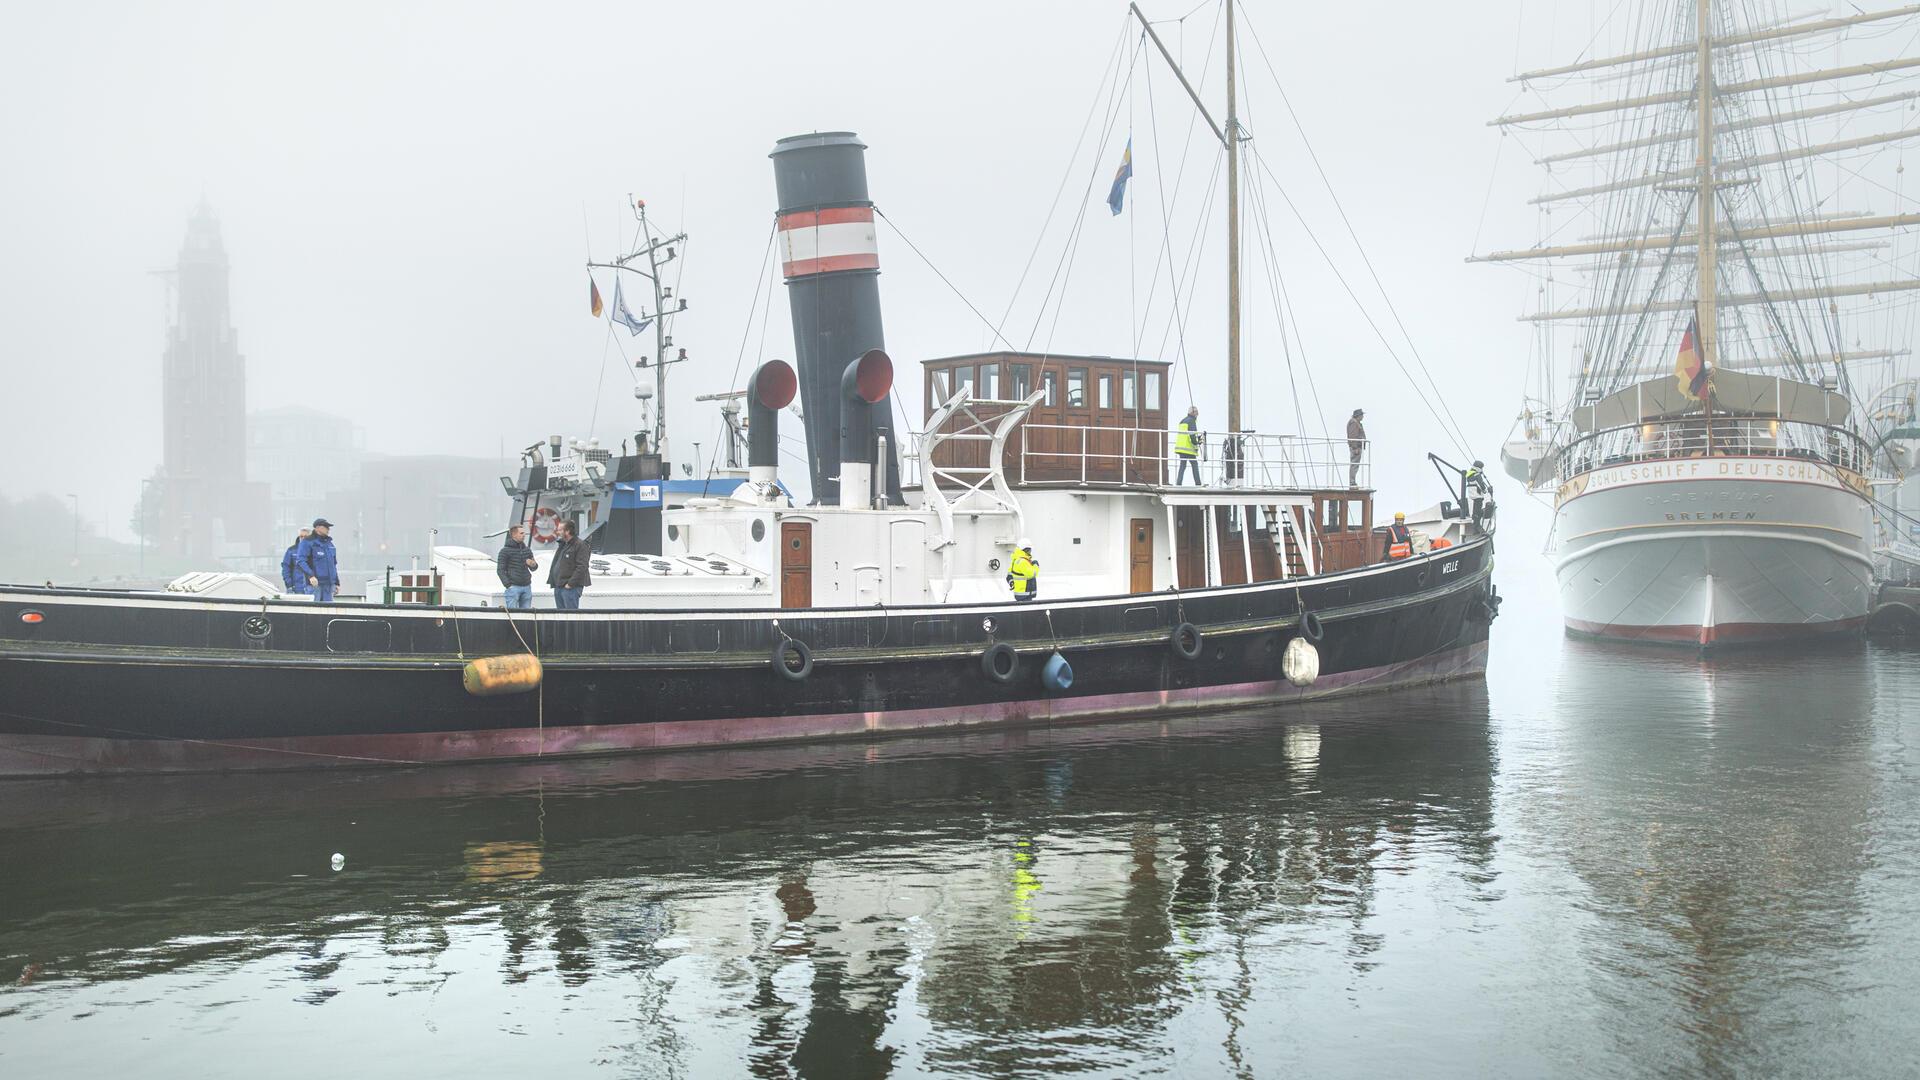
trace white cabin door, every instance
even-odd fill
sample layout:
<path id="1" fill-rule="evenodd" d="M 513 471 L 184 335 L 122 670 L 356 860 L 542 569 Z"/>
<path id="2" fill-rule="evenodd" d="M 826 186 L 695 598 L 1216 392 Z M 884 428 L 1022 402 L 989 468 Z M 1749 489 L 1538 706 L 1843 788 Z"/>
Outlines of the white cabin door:
<path id="1" fill-rule="evenodd" d="M 906 605 L 924 603 L 928 596 L 926 562 L 925 525 L 919 521 L 896 521 L 890 524 L 888 573 L 886 584 L 889 604 Z"/>

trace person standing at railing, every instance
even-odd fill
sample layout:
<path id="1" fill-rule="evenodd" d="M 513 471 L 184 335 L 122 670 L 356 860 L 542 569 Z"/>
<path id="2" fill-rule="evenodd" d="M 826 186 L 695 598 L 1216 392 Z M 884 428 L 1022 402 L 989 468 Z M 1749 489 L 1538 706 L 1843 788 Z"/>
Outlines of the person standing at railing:
<path id="1" fill-rule="evenodd" d="M 1363 424 L 1364 410 L 1356 408 L 1352 413 L 1347 425 L 1347 437 L 1350 454 L 1349 488 L 1359 487 L 1357 480 L 1367 443 L 1367 435 Z"/>
<path id="2" fill-rule="evenodd" d="M 1198 465 L 1199 447 L 1205 438 L 1197 433 L 1198 406 L 1191 406 L 1176 429 L 1175 454 L 1179 462 L 1176 486 L 1184 483 L 1190 465 L 1196 486 L 1201 485 L 1201 477 Z"/>

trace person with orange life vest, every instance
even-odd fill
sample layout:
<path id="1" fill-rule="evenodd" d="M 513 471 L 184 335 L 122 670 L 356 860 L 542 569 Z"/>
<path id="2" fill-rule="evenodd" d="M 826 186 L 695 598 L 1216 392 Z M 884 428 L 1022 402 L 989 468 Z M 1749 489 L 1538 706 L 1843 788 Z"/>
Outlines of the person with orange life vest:
<path id="1" fill-rule="evenodd" d="M 1393 524 L 1388 528 L 1385 544 L 1385 557 L 1389 559 L 1402 559 L 1410 557 L 1412 550 L 1411 534 L 1405 523 L 1406 516 L 1404 512 L 1395 512 Z"/>

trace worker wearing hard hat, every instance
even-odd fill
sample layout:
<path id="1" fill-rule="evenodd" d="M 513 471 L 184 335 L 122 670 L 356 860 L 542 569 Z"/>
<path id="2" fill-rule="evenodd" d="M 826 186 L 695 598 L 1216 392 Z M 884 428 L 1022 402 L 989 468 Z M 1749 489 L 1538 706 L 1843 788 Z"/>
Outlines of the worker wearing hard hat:
<path id="1" fill-rule="evenodd" d="M 1031 539 L 1021 538 L 1018 542 L 1006 577 L 1015 602 L 1027 602 L 1033 600 L 1037 594 L 1038 563 L 1032 558 Z"/>
<path id="2" fill-rule="evenodd" d="M 1393 523 L 1387 530 L 1385 556 L 1389 559 L 1404 559 L 1412 555 L 1412 545 L 1410 532 L 1406 524 L 1406 516 L 1404 512 L 1395 512 Z"/>

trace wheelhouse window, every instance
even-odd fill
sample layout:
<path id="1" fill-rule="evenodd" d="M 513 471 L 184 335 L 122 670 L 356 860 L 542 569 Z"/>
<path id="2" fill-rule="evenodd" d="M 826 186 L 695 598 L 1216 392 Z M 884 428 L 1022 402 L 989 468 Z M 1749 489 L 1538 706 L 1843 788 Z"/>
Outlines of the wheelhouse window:
<path id="1" fill-rule="evenodd" d="M 1345 514 L 1346 504 L 1345 500 L 1332 499 L 1321 502 L 1322 517 L 1321 526 L 1323 532 L 1345 531 Z"/>
<path id="2" fill-rule="evenodd" d="M 1016 363 L 1010 365 L 1010 397 L 1014 399 L 1023 400 L 1032 393 L 1032 365 Z"/>
<path id="3" fill-rule="evenodd" d="M 1084 368 L 1068 368 L 1067 373 L 1067 396 L 1066 405 L 1070 408 L 1085 408 L 1088 403 L 1086 388 L 1088 371 Z"/>
<path id="4" fill-rule="evenodd" d="M 1144 376 L 1144 408 L 1150 411 L 1157 411 L 1162 409 L 1162 372 L 1147 372 Z"/>
<path id="5" fill-rule="evenodd" d="M 944 404 L 951 395 L 951 388 L 950 373 L 947 369 L 933 368 L 930 372 L 932 390 L 931 397 L 934 405 Z"/>
<path id="6" fill-rule="evenodd" d="M 1364 528 L 1364 500 L 1350 500 L 1350 505 L 1347 511 L 1347 530 L 1352 531 L 1358 531 Z"/>
<path id="7" fill-rule="evenodd" d="M 985 399 L 998 399 L 999 375 L 999 364 L 981 364 L 979 369 L 978 390 L 978 396 Z"/>
<path id="8" fill-rule="evenodd" d="M 1123 409 L 1134 411 L 1137 407 L 1137 392 L 1136 377 L 1134 373 L 1128 372 L 1120 375 L 1121 395 L 1121 405 Z"/>
<path id="9" fill-rule="evenodd" d="M 1104 410 L 1113 408 L 1113 377 L 1109 375 L 1102 375 L 1098 377 L 1097 388 L 1097 399 L 1099 408 Z"/>
<path id="10" fill-rule="evenodd" d="M 1050 407 L 1057 407 L 1059 403 L 1058 372 L 1052 371 L 1043 371 L 1043 385 L 1045 393 L 1044 404 Z"/>
<path id="11" fill-rule="evenodd" d="M 964 365 L 955 368 L 955 391 L 966 390 L 970 392 L 973 390 L 975 369 L 972 365 Z"/>

